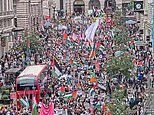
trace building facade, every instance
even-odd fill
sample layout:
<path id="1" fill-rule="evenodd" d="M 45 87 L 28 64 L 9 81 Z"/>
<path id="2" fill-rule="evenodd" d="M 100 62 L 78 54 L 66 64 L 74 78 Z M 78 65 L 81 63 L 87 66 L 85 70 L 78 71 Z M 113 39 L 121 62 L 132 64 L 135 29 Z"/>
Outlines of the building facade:
<path id="1" fill-rule="evenodd" d="M 51 15 L 52 17 L 54 10 L 53 12 L 52 5 L 50 8 L 50 4 L 49 6 L 48 1 L 49 1 L 55 2 L 56 8 L 55 7 L 56 11 L 56 12 L 61 11 L 65 12 L 63 13 L 71 14 L 75 12 L 83 13 L 88 14 L 88 12 L 92 10 L 93 8 L 94 7 L 99 10 L 103 10 L 104 6 L 104 1 L 98 0 L 49 0 L 45 1 L 44 2 L 44 9 L 43 7 L 44 12 L 44 16 L 47 15 L 45 16 L 49 15 L 49 11 L 51 7 Z"/>
<path id="2" fill-rule="evenodd" d="M 13 39 L 12 30 L 14 26 L 13 25 L 13 19 L 14 15 L 13 10 L 13 1 L 11 0 L 0 0 L 0 40 L 1 38 L 0 42 L 1 46 L 0 44 L 0 57 L 12 47 L 12 43 Z"/>
<path id="3" fill-rule="evenodd" d="M 14 6 L 15 14 L 16 22 L 15 26 L 19 28 L 22 28 L 27 29 L 31 31 L 37 31 L 39 27 L 40 27 L 42 23 L 43 9 L 43 0 L 14 0 Z"/>

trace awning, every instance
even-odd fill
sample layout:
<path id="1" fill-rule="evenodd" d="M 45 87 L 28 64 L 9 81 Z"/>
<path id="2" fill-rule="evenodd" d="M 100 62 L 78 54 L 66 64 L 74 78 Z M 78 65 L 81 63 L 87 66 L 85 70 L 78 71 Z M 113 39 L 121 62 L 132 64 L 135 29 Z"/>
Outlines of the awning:
<path id="1" fill-rule="evenodd" d="M 122 56 L 124 53 L 123 51 L 116 51 L 115 54 L 116 57 Z"/>
<path id="2" fill-rule="evenodd" d="M 145 46 L 143 45 L 147 44 L 142 41 L 135 41 L 135 45 L 138 46 Z"/>
<path id="3" fill-rule="evenodd" d="M 9 74 L 14 74 L 20 71 L 22 68 L 12 68 L 8 70 L 4 73 Z"/>
<path id="4" fill-rule="evenodd" d="M 126 20 L 126 24 L 135 24 L 137 22 L 133 20 L 128 20 L 127 22 Z"/>

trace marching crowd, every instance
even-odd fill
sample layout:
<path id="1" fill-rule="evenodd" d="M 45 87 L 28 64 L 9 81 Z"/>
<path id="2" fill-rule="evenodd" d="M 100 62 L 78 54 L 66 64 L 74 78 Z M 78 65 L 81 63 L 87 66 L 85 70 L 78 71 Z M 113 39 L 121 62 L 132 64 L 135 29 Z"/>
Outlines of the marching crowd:
<path id="1" fill-rule="evenodd" d="M 42 95 L 46 97 L 41 102 L 48 104 L 51 100 L 54 104 L 55 113 L 63 115 L 67 113 L 67 115 L 111 115 L 110 108 L 107 107 L 106 103 L 112 101 L 112 94 L 117 86 L 121 86 L 125 93 L 125 104 L 132 109 L 136 106 L 135 113 L 132 115 L 143 115 L 143 107 L 144 98 L 148 95 L 146 94 L 147 82 L 147 77 L 149 77 L 150 71 L 150 63 L 152 60 L 152 55 L 150 50 L 146 47 L 139 46 L 135 46 L 135 40 L 143 40 L 138 30 L 138 26 L 130 26 L 128 30 L 131 38 L 132 39 L 127 49 L 130 55 L 134 55 L 134 64 L 136 69 L 129 73 L 133 75 L 130 79 L 126 79 L 123 75 L 117 77 L 115 81 L 107 75 L 106 68 L 106 62 L 110 57 L 115 55 L 113 50 L 112 50 L 115 44 L 114 42 L 114 38 L 117 34 L 110 31 L 116 25 L 112 19 L 108 19 L 111 21 L 109 23 L 104 20 L 100 22 L 94 38 L 93 45 L 87 40 L 84 39 L 84 34 L 88 27 L 92 21 L 89 20 L 88 24 L 80 24 L 82 23 L 75 24 L 71 19 L 66 25 L 68 30 L 55 31 L 51 29 L 42 30 L 41 33 L 45 38 L 42 42 L 43 49 L 31 53 L 30 60 L 26 50 L 18 50 L 14 48 L 9 52 L 8 52 L 2 57 L 1 68 L 2 75 L 5 76 L 5 71 L 10 68 L 22 68 L 28 65 L 39 64 L 47 64 L 49 69 L 48 72 L 48 81 L 45 85 L 45 90 L 46 94 Z M 23 109 L 18 111 L 14 103 L 9 106 L 3 106 L 0 110 L 0 114 L 7 115 L 13 115 L 17 114 L 26 115 L 31 114 L 29 109 L 28 113 Z M 54 58 L 56 59 L 61 69 L 60 71 L 60 75 L 57 75 L 54 71 Z M 41 108 L 38 104 L 38 110 Z M 15 82 L 13 82 L 14 86 L 15 88 Z"/>

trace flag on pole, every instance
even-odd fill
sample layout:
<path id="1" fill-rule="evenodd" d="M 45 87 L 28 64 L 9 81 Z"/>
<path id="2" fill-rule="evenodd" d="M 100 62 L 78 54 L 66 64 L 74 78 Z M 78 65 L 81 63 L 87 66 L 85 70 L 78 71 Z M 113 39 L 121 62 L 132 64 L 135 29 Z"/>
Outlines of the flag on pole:
<path id="1" fill-rule="evenodd" d="M 27 47 L 30 48 L 30 39 L 28 39 L 27 42 Z"/>
<path id="2" fill-rule="evenodd" d="M 97 20 L 97 21 L 91 24 L 87 29 L 85 33 L 85 36 L 86 34 L 85 40 L 92 41 L 93 41 L 96 31 L 98 27 L 99 23 L 100 20 Z"/>
<path id="3" fill-rule="evenodd" d="M 95 93 L 94 88 L 91 88 L 90 92 L 90 96 L 93 96 Z"/>
<path id="4" fill-rule="evenodd" d="M 65 94 L 65 88 L 66 87 L 62 86 L 59 91 L 59 95 L 62 96 Z"/>
<path id="5" fill-rule="evenodd" d="M 37 109 L 37 105 L 35 95 L 33 98 L 33 107 L 32 105 L 33 109 L 33 114 L 31 115 L 38 115 L 37 112 L 38 114 Z"/>
<path id="6" fill-rule="evenodd" d="M 64 31 L 63 36 L 64 39 L 67 39 L 68 37 L 67 33 L 65 32 L 67 31 Z"/>
<path id="7" fill-rule="evenodd" d="M 53 61 L 54 65 L 55 73 L 58 75 L 56 76 L 60 76 L 62 74 L 62 70 L 59 64 L 57 59 L 53 56 L 53 59 L 54 63 Z"/>
<path id="8" fill-rule="evenodd" d="M 27 100 L 29 99 L 25 99 L 25 100 L 22 98 L 20 98 L 19 101 L 22 106 L 27 108 L 28 110 L 29 106 L 29 102 Z M 26 98 L 27 98 L 27 97 L 26 96 Z"/>
<path id="9" fill-rule="evenodd" d="M 77 91 L 74 91 L 72 94 L 72 95 L 76 100 L 77 95 Z"/>

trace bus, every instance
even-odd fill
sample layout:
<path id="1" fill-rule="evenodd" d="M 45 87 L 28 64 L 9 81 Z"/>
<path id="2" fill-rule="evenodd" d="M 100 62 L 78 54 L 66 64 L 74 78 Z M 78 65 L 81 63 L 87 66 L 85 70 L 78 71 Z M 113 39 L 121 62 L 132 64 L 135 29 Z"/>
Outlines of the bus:
<path id="1" fill-rule="evenodd" d="M 35 97 L 37 104 L 40 102 L 41 95 L 40 95 L 44 90 L 44 84 L 46 83 L 47 79 L 47 65 L 34 65 L 32 66 L 27 66 L 21 73 L 17 78 L 16 81 L 16 93 L 17 103 L 17 107 L 20 108 L 22 107 L 22 104 L 20 103 L 20 99 L 26 96 L 28 98 L 29 102 L 32 102 L 33 97 L 35 96 Z"/>

